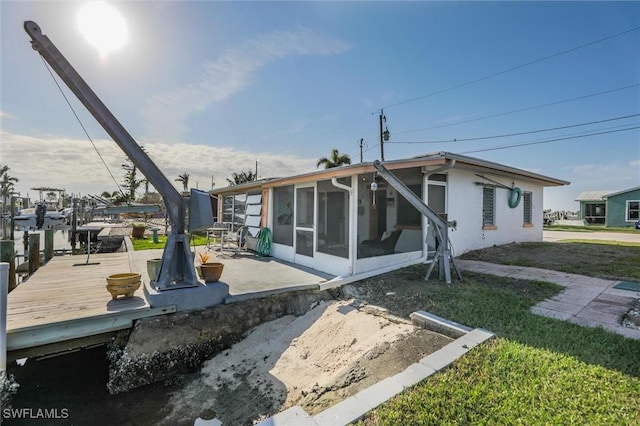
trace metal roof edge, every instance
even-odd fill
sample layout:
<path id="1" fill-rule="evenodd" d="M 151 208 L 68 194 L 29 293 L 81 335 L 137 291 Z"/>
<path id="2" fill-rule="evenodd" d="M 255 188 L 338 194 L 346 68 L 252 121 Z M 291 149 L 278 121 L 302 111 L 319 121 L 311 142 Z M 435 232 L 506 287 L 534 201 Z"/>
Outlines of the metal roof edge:
<path id="1" fill-rule="evenodd" d="M 638 187 L 633 187 L 628 189 L 622 190 L 604 195 L 603 198 L 607 198 L 610 197 L 615 196 L 629 192 L 635 191 L 640 189 L 640 186 L 636 186 Z"/>
<path id="2" fill-rule="evenodd" d="M 558 186 L 569 185 L 571 182 L 501 164 L 463 155 L 441 151 L 407 158 L 383 161 L 382 164 L 391 170 L 403 168 L 403 166 L 412 167 L 423 165 L 436 165 L 443 164 L 448 160 L 456 160 L 455 168 L 465 164 L 485 172 L 504 175 L 517 176 L 524 179 L 540 182 L 545 186 Z M 210 193 L 226 193 L 245 189 L 266 187 L 266 188 L 298 182 L 310 181 L 316 178 L 326 178 L 347 176 L 357 173 L 365 173 L 374 172 L 373 162 L 362 162 L 328 169 L 317 170 L 310 172 L 286 177 L 268 178 L 238 185 L 211 189 Z"/>

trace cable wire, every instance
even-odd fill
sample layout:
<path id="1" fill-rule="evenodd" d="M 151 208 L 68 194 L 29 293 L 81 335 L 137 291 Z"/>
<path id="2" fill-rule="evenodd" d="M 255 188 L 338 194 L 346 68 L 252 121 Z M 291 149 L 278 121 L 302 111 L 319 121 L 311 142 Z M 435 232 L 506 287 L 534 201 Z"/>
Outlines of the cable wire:
<path id="1" fill-rule="evenodd" d="M 385 144 L 425 144 L 448 143 L 472 141 L 503 138 L 507 137 L 538 133 L 558 130 L 584 126 L 625 119 L 640 116 L 640 114 L 632 114 L 629 115 L 594 121 L 583 123 L 561 126 L 552 128 L 540 129 L 528 131 L 498 135 L 467 138 L 457 138 L 445 140 L 431 141 L 389 141 Z"/>
<path id="2" fill-rule="evenodd" d="M 462 152 L 462 154 L 469 154 L 474 153 L 491 151 L 512 148 L 524 146 L 535 145 L 560 141 L 581 138 L 626 131 L 637 129 L 640 129 L 640 126 L 636 126 L 627 128 L 615 130 L 609 130 L 598 132 L 579 135 L 561 137 L 552 139 L 535 141 L 518 143 L 514 144 L 500 146 L 496 147 L 486 148 Z"/>
<path id="3" fill-rule="evenodd" d="M 581 96 L 538 105 L 500 113 L 475 118 L 446 124 L 423 128 L 410 130 L 394 131 L 394 134 L 416 132 L 452 126 L 492 118 L 498 117 L 531 110 L 560 104 L 574 101 L 602 95 L 640 86 L 640 83 L 638 83 L 629 85 Z"/>
<path id="4" fill-rule="evenodd" d="M 99 157 L 121 194 L 126 197 L 121 187 L 117 182 L 115 178 L 98 149 L 76 112 L 58 82 L 50 68 L 42 56 L 40 56 L 45 66 L 66 102 L 87 137 L 88 138 Z"/>
<path id="5" fill-rule="evenodd" d="M 492 78 L 516 70 L 541 62 L 593 45 L 629 33 L 640 30 L 640 26 L 629 29 L 576 47 L 575 47 L 540 58 L 535 60 L 500 71 L 460 84 L 444 89 L 424 95 L 382 107 L 386 109 L 413 102 L 450 91 Z"/>

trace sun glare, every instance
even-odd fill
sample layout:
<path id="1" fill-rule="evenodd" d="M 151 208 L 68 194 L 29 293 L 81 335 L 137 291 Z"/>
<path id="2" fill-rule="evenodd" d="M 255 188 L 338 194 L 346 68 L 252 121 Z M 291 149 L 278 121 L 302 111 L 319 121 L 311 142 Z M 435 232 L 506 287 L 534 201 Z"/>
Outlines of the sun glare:
<path id="1" fill-rule="evenodd" d="M 78 23 L 80 31 L 90 44 L 97 48 L 101 56 L 106 56 L 111 52 L 120 48 L 124 45 L 127 39 L 128 35 L 127 29 L 123 18 L 117 10 L 105 2 L 100 1 L 89 3 L 82 7 L 78 14 Z"/>

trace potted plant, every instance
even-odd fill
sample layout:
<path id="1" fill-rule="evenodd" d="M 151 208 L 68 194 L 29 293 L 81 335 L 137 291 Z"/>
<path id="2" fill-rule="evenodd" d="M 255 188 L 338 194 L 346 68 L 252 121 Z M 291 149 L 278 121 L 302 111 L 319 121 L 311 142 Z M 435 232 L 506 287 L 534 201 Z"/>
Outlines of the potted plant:
<path id="1" fill-rule="evenodd" d="M 132 238 L 144 238 L 144 233 L 146 229 L 146 225 L 142 223 L 133 223 L 132 226 Z"/>
<path id="2" fill-rule="evenodd" d="M 200 252 L 199 256 L 201 264 L 198 268 L 198 274 L 206 283 L 215 282 L 219 281 L 223 270 L 224 265 L 220 262 L 209 262 L 209 254 L 205 252 Z"/>

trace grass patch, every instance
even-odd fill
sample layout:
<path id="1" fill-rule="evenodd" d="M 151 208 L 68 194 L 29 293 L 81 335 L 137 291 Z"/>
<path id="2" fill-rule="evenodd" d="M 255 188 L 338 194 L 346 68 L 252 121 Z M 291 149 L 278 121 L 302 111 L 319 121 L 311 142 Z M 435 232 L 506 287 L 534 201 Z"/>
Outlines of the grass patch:
<path id="1" fill-rule="evenodd" d="M 549 225 L 543 227 L 544 230 L 555 231 L 580 232 L 603 232 L 622 233 L 626 233 L 633 234 L 640 233 L 640 230 L 637 230 L 633 227 L 608 227 L 595 225 L 589 226 L 578 226 L 556 225 Z"/>
<path id="2" fill-rule="evenodd" d="M 395 314 L 405 317 L 415 310 L 423 309 L 461 324 L 488 329 L 495 333 L 498 339 L 474 349 L 443 372 L 438 373 L 368 413 L 360 423 L 365 425 L 430 424 L 557 424 L 631 425 L 640 423 L 640 364 L 637 357 L 640 352 L 640 342 L 599 328 L 590 328 L 530 313 L 531 306 L 558 293 L 563 288 L 550 283 L 492 276 L 464 271 L 463 282 L 448 284 L 435 280 L 424 282 L 427 265 L 416 265 L 353 284 L 344 290 L 367 303 L 385 307 Z"/>
<path id="3" fill-rule="evenodd" d="M 564 239 L 560 242 L 567 243 L 574 243 L 581 244 L 579 243 L 591 244 L 595 244 L 615 246 L 630 247 L 640 247 L 640 242 L 622 241 L 605 240 L 589 239 Z"/>
<path id="4" fill-rule="evenodd" d="M 552 297 L 563 289 L 560 285 L 544 282 L 523 280 L 476 273 L 465 271 L 461 282 L 450 284 L 435 280 L 424 283 L 423 278 L 428 265 L 416 265 L 368 279 L 349 286 L 351 292 L 368 303 L 386 308 L 394 314 L 406 318 L 414 311 L 423 310 L 474 328 L 479 327 L 492 331 L 498 336 L 532 346 L 572 356 L 586 363 L 599 365 L 631 375 L 640 377 L 640 364 L 637 360 L 637 355 L 640 351 L 640 340 L 632 340 L 600 328 L 582 327 L 576 324 L 536 315 L 530 312 L 530 308 L 541 301 Z"/>
<path id="5" fill-rule="evenodd" d="M 579 242 L 543 242 L 517 243 L 491 247 L 466 253 L 459 257 L 463 259 L 478 260 L 501 264 L 536 267 L 614 280 L 640 280 L 640 269 L 637 264 L 640 257 L 640 244 L 628 243 L 619 243 L 611 244 L 605 241 L 590 241 L 579 240 Z"/>
<path id="6" fill-rule="evenodd" d="M 138 250 L 161 249 L 165 247 L 167 240 L 167 236 L 163 235 L 158 235 L 158 243 L 154 243 L 152 238 L 149 237 L 145 238 L 131 238 L 134 250 L 138 251 Z M 196 235 L 190 235 L 190 246 L 202 246 L 206 244 L 206 236 Z"/>
<path id="7" fill-rule="evenodd" d="M 638 424 L 640 420 L 640 380 L 597 366 L 586 364 L 573 358 L 542 349 L 538 349 L 505 339 L 498 339 L 474 350 L 456 362 L 453 367 L 401 394 L 368 415 L 362 424 L 368 425 L 513 424 L 580 424 L 609 425 Z"/>

